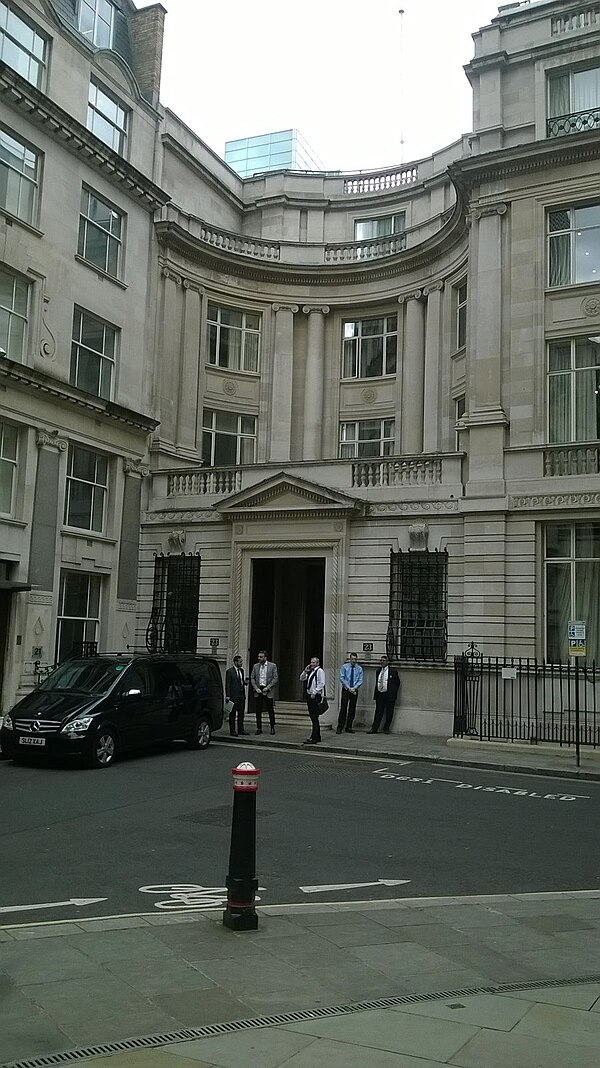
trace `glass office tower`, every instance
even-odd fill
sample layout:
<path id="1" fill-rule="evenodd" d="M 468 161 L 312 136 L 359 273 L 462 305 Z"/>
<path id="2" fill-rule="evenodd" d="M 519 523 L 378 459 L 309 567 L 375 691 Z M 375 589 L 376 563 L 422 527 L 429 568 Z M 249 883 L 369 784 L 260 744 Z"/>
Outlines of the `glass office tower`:
<path id="1" fill-rule="evenodd" d="M 297 130 L 289 129 L 225 142 L 225 162 L 242 177 L 248 177 L 265 171 L 296 170 L 321 171 L 325 169 L 322 163 Z"/>

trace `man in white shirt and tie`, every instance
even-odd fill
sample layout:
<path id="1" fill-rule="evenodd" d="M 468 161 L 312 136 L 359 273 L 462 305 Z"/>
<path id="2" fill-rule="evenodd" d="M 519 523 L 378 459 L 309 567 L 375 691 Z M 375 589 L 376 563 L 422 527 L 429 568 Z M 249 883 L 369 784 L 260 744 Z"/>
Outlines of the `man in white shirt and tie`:
<path id="1" fill-rule="evenodd" d="M 245 735 L 244 726 L 244 717 L 246 697 L 245 687 L 249 681 L 244 675 L 242 657 L 237 654 L 233 659 L 233 666 L 227 669 L 225 677 L 225 696 L 233 705 L 229 713 L 229 728 L 231 736 Z M 236 717 L 237 719 L 237 732 L 236 729 Z"/>
<path id="2" fill-rule="evenodd" d="M 396 701 L 400 685 L 400 679 L 397 669 L 390 665 L 387 656 L 381 656 L 380 661 L 380 666 L 377 672 L 374 691 L 375 711 L 373 725 L 367 734 L 377 734 L 382 720 L 385 714 L 383 732 L 389 735 Z"/>
<path id="3" fill-rule="evenodd" d="M 306 682 L 306 702 L 312 726 L 311 736 L 303 744 L 319 744 L 321 740 L 319 717 L 323 709 L 322 703 L 324 699 L 326 681 L 324 672 L 317 657 L 313 657 L 300 675 L 300 681 Z"/>

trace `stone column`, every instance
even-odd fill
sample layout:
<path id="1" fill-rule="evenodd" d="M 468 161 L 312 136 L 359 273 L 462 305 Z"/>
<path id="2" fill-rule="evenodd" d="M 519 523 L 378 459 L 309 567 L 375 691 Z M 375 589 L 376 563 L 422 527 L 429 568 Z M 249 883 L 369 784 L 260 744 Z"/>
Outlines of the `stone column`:
<path id="1" fill-rule="evenodd" d="M 273 304 L 272 308 L 275 316 L 272 403 L 272 414 L 269 459 L 276 461 L 290 461 L 292 413 L 293 350 L 293 317 L 300 310 L 297 304 Z"/>
<path id="2" fill-rule="evenodd" d="M 40 428 L 36 434 L 36 444 L 38 448 L 37 467 L 32 517 L 29 563 L 29 580 L 36 589 L 53 591 L 57 554 L 58 508 L 62 497 L 60 493 L 60 455 L 68 451 L 68 440 L 60 436 L 58 431 L 49 432 Z"/>
<path id="3" fill-rule="evenodd" d="M 507 205 L 502 202 L 477 209 L 473 212 L 471 246 L 474 253 L 473 266 L 470 277 L 467 412 L 464 420 L 469 429 L 469 475 L 468 494 L 477 496 L 503 495 L 505 490 L 504 481 L 504 441 L 507 419 L 502 404 L 502 220 L 507 212 Z"/>
<path id="4" fill-rule="evenodd" d="M 321 459 L 322 449 L 322 432 L 324 389 L 324 318 L 329 312 L 329 306 L 307 306 L 301 310 L 308 316 L 308 333 L 305 387 L 304 440 L 303 459 L 314 460 Z"/>
<path id="5" fill-rule="evenodd" d="M 196 456 L 198 427 L 199 367 L 202 292 L 199 286 L 184 278 L 183 283 L 183 320 L 181 354 L 181 372 L 180 377 L 177 422 L 177 449 L 187 450 L 194 457 Z"/>
<path id="6" fill-rule="evenodd" d="M 424 292 L 427 297 L 424 366 L 424 406 L 423 451 L 427 453 L 437 451 L 440 444 L 440 419 L 439 400 L 441 376 L 440 357 L 441 310 L 442 300 L 443 282 L 436 282 L 425 287 Z"/>
<path id="7" fill-rule="evenodd" d="M 401 431 L 401 453 L 408 455 L 422 453 L 423 443 L 425 335 L 424 308 L 421 289 L 405 297 L 399 298 L 399 303 L 406 301 L 406 318 L 404 336 L 403 379 L 403 415 Z"/>

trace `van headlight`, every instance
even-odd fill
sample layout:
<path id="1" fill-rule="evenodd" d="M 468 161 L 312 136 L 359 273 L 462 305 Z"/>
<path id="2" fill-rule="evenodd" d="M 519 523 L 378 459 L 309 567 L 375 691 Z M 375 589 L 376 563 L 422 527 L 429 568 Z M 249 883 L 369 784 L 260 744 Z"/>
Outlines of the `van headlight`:
<path id="1" fill-rule="evenodd" d="M 62 728 L 61 732 L 71 736 L 77 735 L 85 733 L 93 721 L 93 717 L 89 716 L 85 717 L 81 717 L 68 723 Z"/>
<path id="2" fill-rule="evenodd" d="M 3 717 L 1 725 L 4 729 L 13 731 L 14 727 L 13 721 L 11 716 L 9 713 L 5 713 Z"/>

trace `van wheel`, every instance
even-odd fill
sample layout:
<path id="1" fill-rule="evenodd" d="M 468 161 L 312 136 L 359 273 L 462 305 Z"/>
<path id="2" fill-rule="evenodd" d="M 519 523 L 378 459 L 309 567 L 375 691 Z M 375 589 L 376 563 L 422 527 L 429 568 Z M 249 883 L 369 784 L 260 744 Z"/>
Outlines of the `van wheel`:
<path id="1" fill-rule="evenodd" d="M 110 728 L 101 726 L 94 739 L 92 746 L 89 763 L 92 768 L 100 769 L 110 767 L 115 759 L 117 751 L 117 740 L 115 732 Z"/>
<path id="2" fill-rule="evenodd" d="M 187 742 L 190 748 L 197 750 L 202 749 L 206 749 L 210 743 L 212 731 L 210 723 L 206 718 L 202 717 L 195 722 L 192 733 L 187 737 Z"/>

